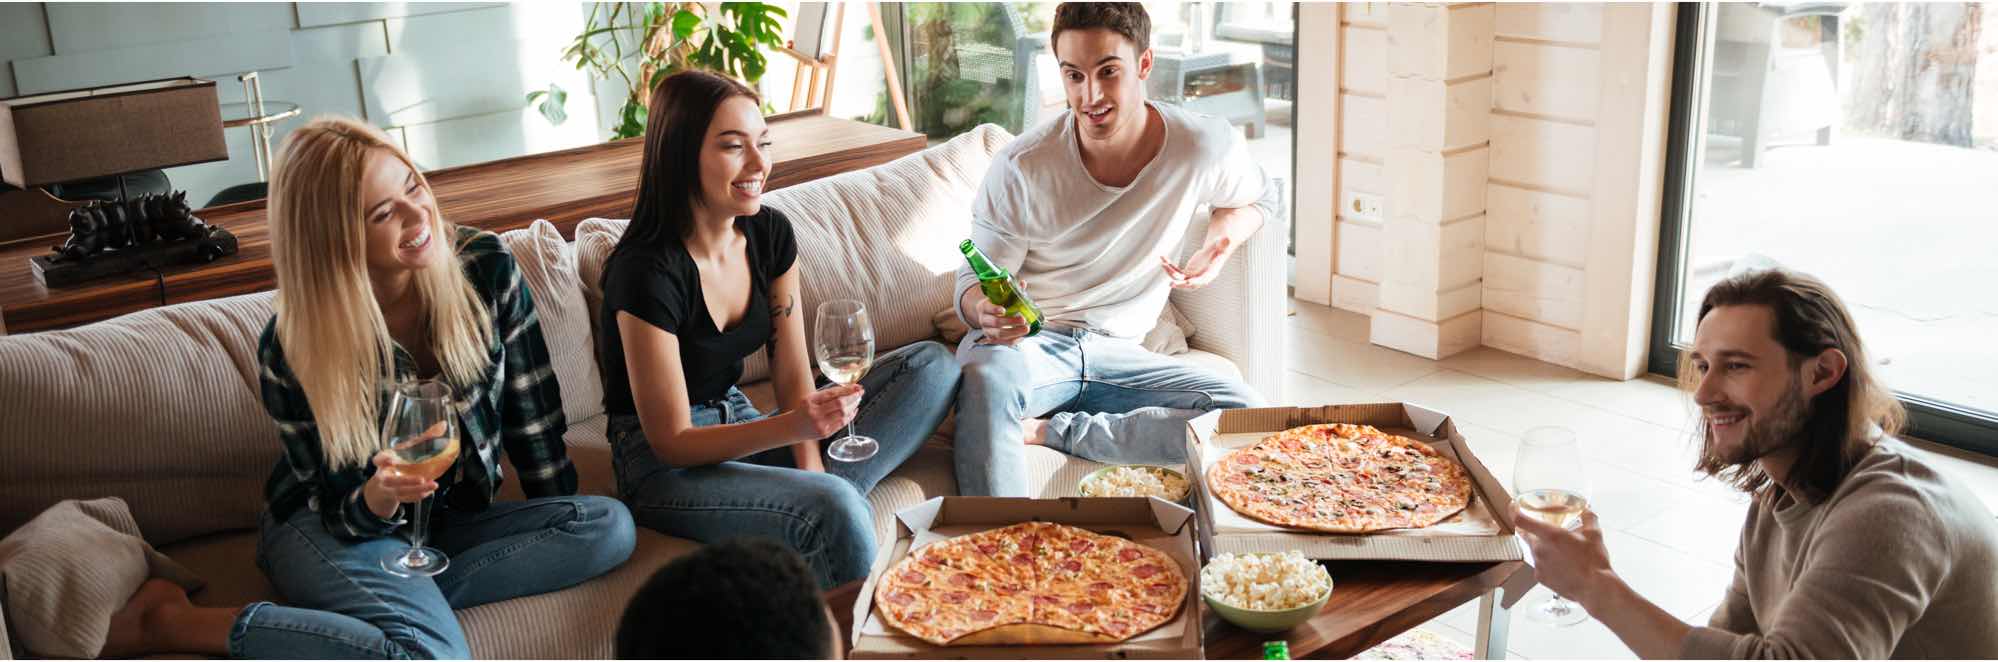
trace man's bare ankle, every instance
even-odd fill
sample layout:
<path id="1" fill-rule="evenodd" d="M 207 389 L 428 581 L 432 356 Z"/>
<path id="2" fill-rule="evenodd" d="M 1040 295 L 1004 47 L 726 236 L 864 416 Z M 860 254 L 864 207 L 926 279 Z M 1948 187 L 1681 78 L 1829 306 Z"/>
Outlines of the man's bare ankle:
<path id="1" fill-rule="evenodd" d="M 1023 440 L 1026 445 L 1044 445 L 1047 423 L 1046 419 L 1030 418 L 1021 420 L 1024 434 Z"/>

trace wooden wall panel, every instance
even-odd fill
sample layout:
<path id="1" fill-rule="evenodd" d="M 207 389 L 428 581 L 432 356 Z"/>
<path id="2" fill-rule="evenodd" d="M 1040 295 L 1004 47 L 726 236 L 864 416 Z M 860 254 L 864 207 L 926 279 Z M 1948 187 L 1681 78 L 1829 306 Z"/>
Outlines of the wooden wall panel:
<path id="1" fill-rule="evenodd" d="M 311 27 L 368 21 L 407 16 L 455 12 L 467 10 L 502 6 L 500 3 L 400 2 L 363 2 L 341 3 L 300 2 L 295 4 L 300 27 Z"/>
<path id="2" fill-rule="evenodd" d="M 1498 42 L 1494 51 L 1495 87 L 1492 104 L 1494 109 L 1588 122 L 1595 119 L 1600 91 L 1594 81 L 1601 80 L 1599 52 L 1595 49 L 1534 43 Z"/>
<path id="3" fill-rule="evenodd" d="M 1584 274 L 1583 270 L 1488 251 L 1484 256 L 1484 306 L 1488 309 L 1517 317 L 1577 331 L 1582 326 L 1583 312 Z"/>
<path id="4" fill-rule="evenodd" d="M 42 3 L 0 3 L 0 64 L 22 59 L 41 57 L 53 54 L 46 27 L 46 19 Z M 17 94 L 14 75 L 10 68 L 0 66 L 0 97 L 11 97 Z"/>
<path id="5" fill-rule="evenodd" d="M 122 50 L 141 46 L 189 41 L 260 32 L 284 32 L 294 27 L 294 14 L 289 3 L 261 2 L 225 3 L 130 3 L 59 2 L 47 4 L 47 27 L 56 55 L 66 55 L 103 50 Z"/>
<path id="6" fill-rule="evenodd" d="M 410 124 L 402 127 L 408 152 L 417 163 L 425 168 L 447 168 L 591 144 L 599 140 L 594 126 L 584 121 L 571 121 L 555 127 L 532 108 L 467 117 L 458 117 L 432 123 Z M 587 117 L 594 113 L 593 100 L 588 97 L 571 97 L 568 102 L 572 116 Z"/>
<path id="7" fill-rule="evenodd" d="M 1384 246 L 1381 225 L 1340 219 L 1336 226 L 1337 274 L 1378 284 L 1381 279 L 1381 258 Z"/>
<path id="8" fill-rule="evenodd" d="M 1557 365 L 1572 366 L 1576 363 L 1578 350 L 1581 344 L 1580 334 L 1573 330 L 1560 328 L 1504 314 L 1493 309 L 1487 304 L 1483 317 L 1482 341 L 1484 345 Z"/>
<path id="9" fill-rule="evenodd" d="M 1487 187 L 1488 220 L 1486 240 L 1487 250 L 1578 268 L 1586 263 L 1590 223 L 1589 214 L 1590 205 L 1587 199 L 1524 189 L 1493 183 Z"/>
<path id="10" fill-rule="evenodd" d="M 287 31 L 267 31 L 203 38 L 185 41 L 17 60 L 13 63 L 17 86 L 23 94 L 191 75 L 215 78 L 219 75 L 292 66 L 292 54 Z"/>
<path id="11" fill-rule="evenodd" d="M 1491 178 L 1503 182 L 1521 184 L 1543 190 L 1586 196 L 1593 183 L 1596 150 L 1594 130 L 1590 127 L 1497 113 L 1493 113 Z"/>
<path id="12" fill-rule="evenodd" d="M 1347 27 L 1342 32 L 1342 73 L 1341 88 L 1352 93 L 1379 96 L 1386 95 L 1388 78 L 1387 65 L 1388 44 L 1386 30 L 1360 27 Z"/>
<path id="13" fill-rule="evenodd" d="M 1388 127 L 1386 102 L 1381 99 L 1347 94 L 1342 96 L 1341 135 L 1342 139 L 1341 150 L 1343 154 L 1362 156 L 1377 163 L 1385 158 L 1387 146 Z"/>
<path id="14" fill-rule="evenodd" d="M 361 59 L 358 63 L 369 121 L 382 126 L 411 125 L 522 109 L 526 93 L 556 84 L 571 92 L 569 114 L 580 119 L 594 117 L 594 107 L 583 109 L 575 102 L 590 85 L 587 74 L 560 60 L 560 51 L 570 35 L 580 31 L 584 21 L 575 6 L 563 3 L 513 5 L 441 15 L 420 16 L 386 20 L 389 55 Z"/>
<path id="15" fill-rule="evenodd" d="M 1515 38 L 1590 44 L 1600 43 L 1602 39 L 1603 4 L 1594 2 L 1558 3 L 1500 3 L 1497 9 L 1496 32 L 1499 39 Z"/>

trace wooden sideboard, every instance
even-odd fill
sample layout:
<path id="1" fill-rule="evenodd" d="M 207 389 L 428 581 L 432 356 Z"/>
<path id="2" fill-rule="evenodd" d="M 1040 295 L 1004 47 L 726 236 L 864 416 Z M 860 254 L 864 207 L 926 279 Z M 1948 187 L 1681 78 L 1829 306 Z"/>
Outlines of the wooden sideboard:
<path id="1" fill-rule="evenodd" d="M 68 288 L 46 288 L 31 274 L 28 257 L 45 254 L 59 239 L 0 247 L 0 333 L 23 333 L 71 327 L 157 306 L 264 291 L 275 287 L 263 199 L 199 210 L 195 215 L 238 236 L 240 252 L 207 265 L 191 265 L 108 278 Z M 549 219 L 568 237 L 580 221 L 591 217 L 624 218 L 634 203 L 643 147 L 640 138 L 427 172 L 442 213 L 455 223 L 499 232 L 527 226 L 537 219 Z M 925 148 L 926 138 L 921 134 L 812 113 L 769 117 L 772 166 L 766 190 L 889 162 Z"/>

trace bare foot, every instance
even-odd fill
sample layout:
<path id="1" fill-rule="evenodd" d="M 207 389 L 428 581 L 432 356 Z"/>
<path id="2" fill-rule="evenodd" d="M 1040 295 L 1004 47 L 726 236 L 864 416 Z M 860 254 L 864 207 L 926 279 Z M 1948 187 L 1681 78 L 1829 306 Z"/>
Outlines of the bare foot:
<path id="1" fill-rule="evenodd" d="M 1043 419 L 1022 419 L 1021 423 L 1023 428 L 1025 445 L 1044 445 L 1047 421 Z"/>
<path id="2" fill-rule="evenodd" d="M 184 652 L 161 650 L 169 633 L 167 625 L 175 612 L 194 608 L 188 597 L 180 586 L 166 580 L 154 578 L 144 582 L 124 607 L 113 615 L 105 644 L 100 656 L 104 658 L 126 658 L 149 653 Z"/>

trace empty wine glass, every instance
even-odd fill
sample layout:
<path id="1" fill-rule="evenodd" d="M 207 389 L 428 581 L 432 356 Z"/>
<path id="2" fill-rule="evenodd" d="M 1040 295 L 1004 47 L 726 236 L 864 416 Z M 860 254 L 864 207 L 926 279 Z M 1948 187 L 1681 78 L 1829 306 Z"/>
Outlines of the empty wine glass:
<path id="1" fill-rule="evenodd" d="M 853 300 L 826 301 L 818 307 L 814 341 L 819 367 L 828 380 L 841 385 L 855 383 L 868 371 L 874 359 L 874 333 L 868 313 L 863 303 Z M 872 438 L 854 434 L 851 420 L 847 427 L 847 435 L 833 442 L 827 449 L 827 457 L 844 462 L 859 462 L 873 457 L 879 450 L 878 442 Z"/>
<path id="2" fill-rule="evenodd" d="M 1526 516 L 1567 529 L 1574 529 L 1581 525 L 1583 513 L 1588 509 L 1588 483 L 1583 459 L 1574 431 L 1559 426 L 1543 426 L 1528 430 L 1523 438 L 1516 461 L 1513 484 L 1519 511 Z M 1528 620 L 1558 626 L 1570 626 L 1589 619 L 1587 613 L 1576 603 L 1557 594 L 1528 607 Z"/>
<path id="3" fill-rule="evenodd" d="M 392 463 L 387 470 L 437 481 L 456 463 L 460 450 L 450 386 L 435 379 L 401 383 L 394 391 L 388 416 L 383 425 L 383 435 Z M 400 577 L 433 576 L 447 569 L 449 560 L 441 551 L 424 546 L 427 535 L 427 523 L 432 497 L 427 497 L 417 503 L 408 505 L 412 510 L 409 550 L 382 558 L 383 569 Z"/>

